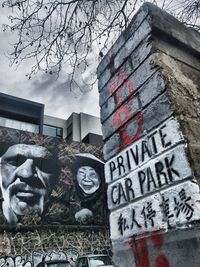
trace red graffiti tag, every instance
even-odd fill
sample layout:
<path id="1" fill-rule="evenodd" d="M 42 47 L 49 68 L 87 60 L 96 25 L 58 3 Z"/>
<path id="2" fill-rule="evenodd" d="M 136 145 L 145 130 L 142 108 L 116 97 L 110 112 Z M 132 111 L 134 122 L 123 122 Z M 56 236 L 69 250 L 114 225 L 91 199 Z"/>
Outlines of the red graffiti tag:
<path id="1" fill-rule="evenodd" d="M 119 107 L 117 111 L 115 112 L 112 123 L 119 128 L 119 132 L 121 139 L 121 145 L 118 150 L 121 150 L 132 143 L 140 136 L 142 129 L 143 117 L 141 112 L 139 111 L 132 112 L 127 104 L 123 104 L 123 105 Z M 127 79 L 127 76 L 123 70 L 119 70 L 115 76 L 109 88 L 109 94 L 111 95 L 116 91 L 115 95 L 114 93 L 114 98 L 116 106 L 117 106 L 121 105 L 124 100 L 122 96 L 122 92 L 126 97 L 130 95 L 129 100 L 129 101 L 134 100 L 135 96 L 134 89 L 132 85 L 130 80 Z M 127 131 L 127 127 L 129 123 L 128 120 L 133 117 L 134 118 L 132 119 L 137 121 L 137 128 L 132 135 Z M 127 89 L 127 92 L 124 90 Z"/>
<path id="2" fill-rule="evenodd" d="M 150 267 L 149 263 L 148 250 L 147 241 L 145 237 L 141 237 L 141 239 L 137 241 L 136 241 L 133 239 L 132 238 L 129 242 L 129 246 L 130 245 L 134 253 L 137 266 L 140 267 Z"/>
<path id="3" fill-rule="evenodd" d="M 164 242 L 163 235 L 157 231 L 155 232 L 151 235 L 151 238 L 154 246 L 159 249 L 164 245 Z M 161 254 L 157 256 L 155 262 L 155 267 L 170 267 L 170 266 L 167 259 L 165 255 Z"/>
<path id="4" fill-rule="evenodd" d="M 137 120 L 138 124 L 137 130 L 133 136 L 131 138 L 130 136 L 126 129 L 127 125 L 128 127 L 128 121 L 120 130 L 120 134 L 122 138 L 123 142 L 123 144 L 121 148 L 122 149 L 126 146 L 131 144 L 135 141 L 137 140 L 140 135 L 142 131 L 143 116 L 141 112 L 139 112 L 134 119 L 135 120 Z"/>
<path id="5" fill-rule="evenodd" d="M 149 257 L 148 246 L 146 238 L 143 236 L 138 240 L 133 239 L 129 240 L 129 244 L 133 251 L 135 256 L 136 264 L 139 267 L 149 267 L 151 266 L 150 264 Z M 155 264 L 152 265 L 152 266 L 159 267 L 170 267 L 170 265 L 166 257 L 163 253 L 160 252 L 160 250 L 164 244 L 164 240 L 162 235 L 159 231 L 155 231 L 151 236 L 151 238 L 153 245 L 157 250 L 158 252 L 158 256 L 156 256 L 155 260 Z"/>
<path id="6" fill-rule="evenodd" d="M 167 259 L 164 255 L 160 255 L 156 258 L 156 262 L 154 263 L 156 263 L 155 267 L 170 267 L 169 263 Z"/>
<path id="7" fill-rule="evenodd" d="M 164 241 L 163 237 L 159 231 L 154 231 L 151 235 L 151 239 L 153 243 L 154 247 L 159 248 L 161 248 L 163 246 L 164 242 Z"/>

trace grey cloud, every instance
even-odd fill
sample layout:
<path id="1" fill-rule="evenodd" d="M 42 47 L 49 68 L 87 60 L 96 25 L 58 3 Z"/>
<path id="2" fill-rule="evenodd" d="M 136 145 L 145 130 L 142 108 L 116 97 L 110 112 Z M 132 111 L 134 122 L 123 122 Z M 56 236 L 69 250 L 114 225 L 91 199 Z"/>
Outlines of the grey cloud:
<path id="1" fill-rule="evenodd" d="M 10 43 L 13 43 L 14 37 L 8 32 L 0 31 L 0 36 L 1 40 L 0 45 L 0 57 L 1 61 L 0 76 L 0 91 L 4 93 L 27 99 L 45 104 L 45 113 L 49 115 L 66 119 L 72 112 L 85 112 L 94 115 L 99 115 L 98 100 L 98 94 L 94 94 L 94 91 L 88 90 L 88 86 L 80 79 L 81 75 L 81 70 L 77 71 L 75 79 L 83 91 L 88 93 L 82 94 L 73 84 L 73 91 L 70 91 L 70 78 L 66 75 L 65 71 L 70 69 L 66 65 L 57 80 L 55 76 L 43 73 L 39 73 L 31 78 L 31 80 L 27 80 L 26 73 L 31 69 L 31 62 L 23 62 L 16 70 L 16 66 L 10 67 L 8 58 L 4 55 L 10 51 L 11 51 Z M 4 23 L 6 20 L 7 13 L 5 9 L 0 9 L 0 24 Z M 95 68 L 91 65 L 93 69 Z"/>

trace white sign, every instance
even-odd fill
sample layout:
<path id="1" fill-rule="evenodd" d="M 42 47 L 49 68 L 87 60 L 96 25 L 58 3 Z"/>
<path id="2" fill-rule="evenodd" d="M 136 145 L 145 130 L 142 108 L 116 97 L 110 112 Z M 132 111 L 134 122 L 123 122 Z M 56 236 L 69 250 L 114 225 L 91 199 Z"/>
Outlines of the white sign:
<path id="1" fill-rule="evenodd" d="M 195 181 L 191 180 L 177 185 L 165 190 L 161 193 L 158 192 L 148 197 L 142 199 L 125 207 L 112 212 L 110 216 L 111 234 L 112 240 L 128 238 L 134 235 L 138 235 L 147 232 L 151 232 L 156 230 L 163 229 L 167 230 L 169 226 L 173 227 L 177 225 L 186 225 L 186 224 L 196 220 L 200 220 L 200 197 L 199 188 Z"/>
<path id="2" fill-rule="evenodd" d="M 162 201 L 162 196 L 158 193 L 146 198 L 131 204 L 119 210 L 111 212 L 110 219 L 111 239 L 114 240 L 129 237 L 134 235 L 138 235 L 145 232 L 149 232 L 161 229 L 167 229 L 167 223 L 163 221 L 162 207 L 159 205 Z"/>
<path id="3" fill-rule="evenodd" d="M 140 197 L 150 193 L 156 190 L 159 190 L 173 183 L 178 181 L 192 176 L 191 168 L 190 167 L 185 154 L 185 145 L 181 144 L 176 147 L 166 152 L 160 156 L 148 162 L 141 167 L 130 173 L 126 176 L 115 182 L 108 185 L 108 189 L 107 193 L 108 199 L 108 206 L 111 210 L 120 206 L 128 203 Z"/>
<path id="4" fill-rule="evenodd" d="M 136 142 L 135 142 L 115 157 L 108 161 L 105 165 L 105 172 L 106 182 L 109 183 L 124 176 L 130 172 L 141 166 L 145 163 L 152 159 L 156 156 L 165 151 L 181 141 L 183 141 L 183 137 L 179 129 L 179 124 L 175 119 L 171 118 L 171 119 L 167 121 L 158 128 L 153 131 L 143 138 Z"/>
<path id="5" fill-rule="evenodd" d="M 171 187 L 173 188 L 171 188 L 167 189 L 162 192 L 162 202 L 165 219 L 171 227 L 179 224 L 185 224 L 195 220 L 200 220 L 200 196 L 199 187 L 197 183 L 193 180 Z"/>

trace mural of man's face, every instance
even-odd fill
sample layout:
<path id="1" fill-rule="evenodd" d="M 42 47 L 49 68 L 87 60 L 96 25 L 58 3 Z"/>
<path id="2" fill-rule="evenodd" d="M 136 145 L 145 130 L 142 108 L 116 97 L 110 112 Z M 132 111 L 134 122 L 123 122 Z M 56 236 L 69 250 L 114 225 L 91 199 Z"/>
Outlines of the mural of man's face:
<path id="1" fill-rule="evenodd" d="M 39 146 L 20 144 L 10 146 L 1 159 L 1 187 L 3 199 L 3 212 L 8 222 L 13 224 L 18 222 L 18 216 L 28 214 L 37 213 L 42 214 L 44 207 L 44 203 L 48 196 L 50 191 L 51 191 L 50 184 L 52 184 L 52 179 L 56 179 L 57 170 L 52 155 L 45 147 Z"/>
<path id="2" fill-rule="evenodd" d="M 77 172 L 77 176 L 76 177 L 79 185 L 84 192 L 84 193 L 88 194 L 92 194 L 98 190 L 100 186 L 100 179 L 98 174 L 95 170 L 95 169 L 89 166 L 83 166 L 79 168 Z"/>

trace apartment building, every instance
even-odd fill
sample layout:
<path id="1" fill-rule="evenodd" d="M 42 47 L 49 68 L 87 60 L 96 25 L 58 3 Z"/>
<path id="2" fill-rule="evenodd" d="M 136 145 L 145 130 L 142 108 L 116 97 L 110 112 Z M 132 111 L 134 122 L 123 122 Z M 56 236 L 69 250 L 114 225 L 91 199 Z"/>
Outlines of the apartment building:
<path id="1" fill-rule="evenodd" d="M 0 126 L 22 130 L 55 137 L 64 139 L 69 141 L 73 141 L 82 142 L 97 146 L 102 145 L 102 136 L 100 118 L 87 114 L 83 113 L 72 113 L 69 118 L 65 119 L 56 118 L 45 114 L 45 108 L 44 104 L 31 101 L 9 95 L 0 92 Z"/>

